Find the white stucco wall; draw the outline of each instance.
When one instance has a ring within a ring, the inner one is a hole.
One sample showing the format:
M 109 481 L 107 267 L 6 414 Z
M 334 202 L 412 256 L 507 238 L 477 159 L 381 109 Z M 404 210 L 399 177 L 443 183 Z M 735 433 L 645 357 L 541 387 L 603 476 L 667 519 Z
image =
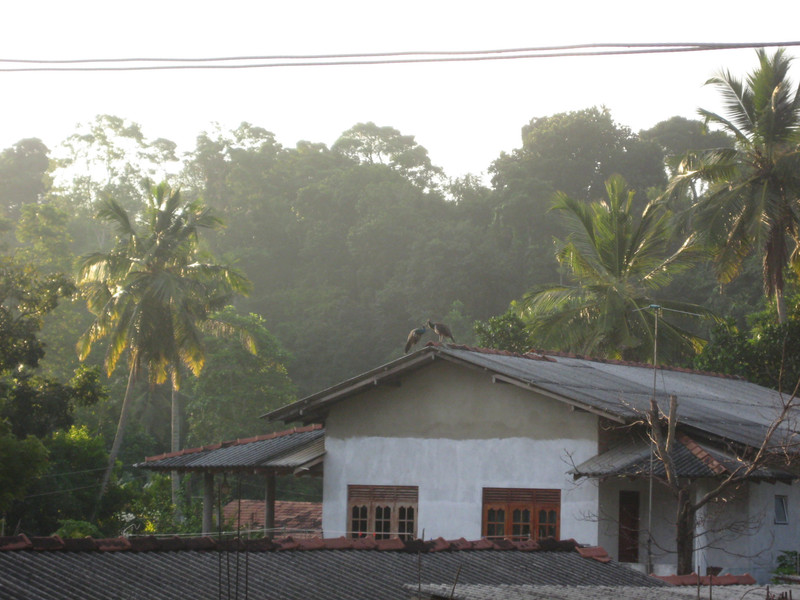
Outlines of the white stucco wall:
M 439 362 L 403 378 L 401 387 L 380 387 L 346 400 L 333 407 L 326 422 L 326 452 L 324 468 L 323 525 L 325 537 L 344 535 L 347 525 L 347 485 L 414 485 L 419 487 L 418 534 L 428 539 L 439 537 L 477 539 L 481 536 L 482 488 L 488 487 L 561 489 L 561 536 L 590 544 L 597 544 L 597 524 L 584 516 L 597 513 L 597 487 L 592 483 L 576 485 L 566 471 L 597 453 L 597 417 L 508 384 L 493 384 L 490 374 Z
M 788 550 L 800 551 L 800 486 L 763 482 L 748 484 L 727 494 L 723 500 L 709 505 L 698 513 L 697 518 L 694 569 L 704 574 L 708 566 L 722 567 L 724 573 L 742 574 L 749 573 L 762 584 L 768 583 L 781 551 Z M 599 501 L 600 505 L 598 543 L 605 548 L 614 559 L 618 559 L 619 490 L 639 491 L 640 496 L 640 563 L 643 570 L 647 561 L 647 542 L 649 486 L 647 480 L 635 481 L 623 478 L 604 481 L 600 486 Z M 677 572 L 677 559 L 675 553 L 675 500 L 671 493 L 657 482 L 653 487 L 652 554 L 653 569 L 656 574 L 668 575 Z M 786 495 L 788 502 L 788 524 L 774 523 L 774 495 Z M 698 497 L 706 491 L 711 482 L 697 489 Z
M 725 572 L 740 573 L 748 572 L 761 583 L 767 583 L 782 551 L 800 551 L 800 486 L 781 483 L 749 483 L 736 493 L 734 500 L 726 502 L 724 512 L 711 505 L 706 514 L 710 517 L 705 528 L 710 532 L 698 540 L 698 566 L 704 573 L 706 565 L 721 566 Z M 775 523 L 775 495 L 788 496 L 788 524 Z
M 619 491 L 635 491 L 639 493 L 639 568 L 645 571 L 649 561 L 652 565 L 654 573 L 661 575 L 676 574 L 677 564 L 675 552 L 675 523 L 676 505 L 672 493 L 660 483 L 654 482 L 651 495 L 651 489 L 648 479 L 612 478 L 604 481 L 600 484 L 599 543 L 615 560 L 619 560 Z M 650 503 L 654 517 L 650 518 Z M 648 541 L 650 556 L 648 561 Z M 652 531 L 652 538 L 647 534 Z

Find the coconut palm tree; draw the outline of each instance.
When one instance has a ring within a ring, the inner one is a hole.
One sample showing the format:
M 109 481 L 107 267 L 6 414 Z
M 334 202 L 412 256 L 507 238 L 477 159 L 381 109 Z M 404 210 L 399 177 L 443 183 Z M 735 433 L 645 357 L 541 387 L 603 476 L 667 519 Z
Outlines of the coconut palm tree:
M 562 193 L 557 195 L 553 208 L 562 214 L 569 233 L 565 241 L 559 242 L 558 261 L 567 271 L 568 283 L 545 286 L 534 290 L 524 297 L 522 315 L 535 345 L 548 349 L 564 350 L 599 357 L 646 361 L 653 358 L 656 321 L 663 308 L 709 316 L 709 312 L 695 305 L 659 300 L 653 295 L 671 280 L 673 275 L 690 266 L 695 252 L 692 237 L 674 250 L 670 250 L 671 230 L 670 214 L 660 202 L 652 201 L 646 205 L 639 218 L 634 213 L 634 194 L 620 175 L 614 175 L 605 182 L 608 201 L 589 203 L 576 200 Z M 658 333 L 659 355 L 662 359 L 691 354 L 702 346 L 702 339 L 666 319 L 659 322 Z
M 197 375 L 204 365 L 203 331 L 232 332 L 231 328 L 212 319 L 214 311 L 221 309 L 238 293 L 247 293 L 249 281 L 236 270 L 207 261 L 198 248 L 198 230 L 218 228 L 222 223 L 199 200 L 184 202 L 179 193 L 163 183 L 153 188 L 139 224 L 113 199 L 103 200 L 97 217 L 114 224 L 118 241 L 110 252 L 84 255 L 79 266 L 79 283 L 95 320 L 79 340 L 78 349 L 81 360 L 87 357 L 96 341 L 108 339 L 104 366 L 110 375 L 127 351 L 129 375 L 116 432 L 100 491 L 102 497 L 117 457 L 127 424 L 133 388 L 138 376 L 145 372 L 150 383 L 158 384 L 170 379 L 173 391 L 173 450 L 177 449 L 178 439 L 176 391 L 180 388 L 182 365 Z
M 800 173 L 800 86 L 794 89 L 788 77 L 791 58 L 780 48 L 770 57 L 762 48 L 757 53 L 759 65 L 743 82 L 726 71 L 708 80 L 707 84 L 715 86 L 721 93 L 727 117 L 704 109 L 698 110 L 708 124 L 717 125 L 736 138 L 736 146 L 731 149 L 723 148 L 690 153 L 683 162 L 679 172 L 670 182 L 669 192 L 677 191 L 699 182 L 706 186 L 705 192 L 696 203 L 694 226 L 705 233 L 715 250 L 715 264 L 720 282 L 727 283 L 739 274 L 744 258 L 754 252 L 761 253 L 764 290 L 767 297 L 775 300 L 779 322 L 785 322 L 784 269 L 788 266 L 800 271 L 798 244 Z

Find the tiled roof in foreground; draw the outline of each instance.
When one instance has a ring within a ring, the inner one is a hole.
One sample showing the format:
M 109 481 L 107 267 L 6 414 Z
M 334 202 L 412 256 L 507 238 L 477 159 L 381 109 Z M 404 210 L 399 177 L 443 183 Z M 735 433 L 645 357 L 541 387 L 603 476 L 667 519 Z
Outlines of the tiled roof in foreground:
M 408 600 L 408 585 L 531 585 L 614 586 L 659 588 L 668 584 L 613 562 L 600 548 L 582 548 L 572 540 L 532 542 L 448 541 L 439 539 L 426 542 L 364 539 L 262 540 L 215 542 L 212 538 L 180 539 L 133 538 L 65 540 L 57 537 L 33 538 L 15 536 L 0 538 L 0 596 L 5 600 L 44 598 L 55 600 L 104 600 L 110 598 L 146 598 L 150 600 L 217 600 L 237 588 L 239 597 L 255 600 L 376 600 Z

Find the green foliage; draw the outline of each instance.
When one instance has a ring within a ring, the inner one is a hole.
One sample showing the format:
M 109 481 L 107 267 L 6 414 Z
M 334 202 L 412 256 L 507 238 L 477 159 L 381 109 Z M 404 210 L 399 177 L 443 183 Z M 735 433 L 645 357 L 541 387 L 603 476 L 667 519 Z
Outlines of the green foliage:
M 759 66 L 743 81 L 724 71 L 707 82 L 719 89 L 727 112 L 725 116 L 703 109 L 699 111 L 708 124 L 717 125 L 737 140 L 734 148 L 716 148 L 688 155 L 670 182 L 669 193 L 683 194 L 687 187 L 701 183 L 709 188 L 697 201 L 694 226 L 714 249 L 716 273 L 722 283 L 730 282 L 739 275 L 745 258 L 754 252 L 762 257 L 765 296 L 776 299 L 779 322 L 787 319 L 783 298 L 785 268 L 790 265 L 800 272 L 797 235 L 800 224 L 799 209 L 800 191 L 800 155 L 797 150 L 800 139 L 800 85 L 793 91 L 788 75 L 790 59 L 781 48 L 769 57 L 764 49 L 758 49 Z
M 184 517 L 184 521 L 176 522 L 174 518 L 175 512 L 175 505 L 172 501 L 172 485 L 170 475 L 155 473 L 149 475 L 146 483 L 141 487 L 133 500 L 127 508 L 124 518 L 127 531 L 140 535 L 146 534 L 185 533 L 195 533 L 201 529 L 202 517 L 202 509 L 199 503 L 191 504 L 184 501 L 191 497 L 187 489 L 191 482 L 187 476 L 182 482 L 183 488 L 180 497 L 182 501 L 181 513 Z
M 63 538 L 74 538 L 81 539 L 87 537 L 97 538 L 102 537 L 102 532 L 92 523 L 85 521 L 68 519 L 60 520 L 60 527 L 53 533 Z
M 9 523 L 14 523 L 30 535 L 52 535 L 65 520 L 86 521 L 94 511 L 96 494 L 108 456 L 103 439 L 90 433 L 87 427 L 73 427 L 66 431 L 59 431 L 43 441 L 49 457 L 46 469 L 30 486 L 23 500 L 15 504 L 8 512 Z M 118 535 L 119 523 L 114 515 L 127 503 L 127 494 L 120 488 L 111 485 L 98 512 L 95 524 L 107 535 Z
M 200 376 L 189 382 L 185 406 L 186 418 L 189 431 L 187 442 L 189 446 L 197 446 L 213 442 L 253 436 L 260 427 L 254 428 L 260 416 L 294 400 L 294 388 L 285 366 L 290 357 L 281 347 L 276 338 L 267 331 L 264 325 L 264 319 L 256 315 L 240 316 L 229 306 L 217 319 L 234 324 L 241 329 L 247 330 L 255 342 L 257 350 L 255 354 L 246 350 L 238 340 L 206 337 L 206 365 Z
M 528 352 L 532 347 L 524 322 L 520 317 L 516 303 L 512 303 L 511 307 L 502 315 L 491 317 L 487 320 L 475 322 L 474 327 L 480 347 L 493 348 L 518 353 Z
M 42 277 L 32 266 L 20 264 L 7 257 L 0 257 L 0 372 L 22 368 L 37 368 L 40 359 L 44 356 L 44 347 L 38 337 L 45 315 L 55 309 L 60 299 L 68 296 L 74 292 L 74 286 L 68 278 L 59 274 Z
M 371 122 L 358 124 L 342 134 L 332 147 L 333 152 L 340 153 L 363 164 L 383 164 L 400 173 L 411 182 L 423 189 L 430 190 L 436 189 L 443 174 L 442 168 L 433 166 L 425 148 L 416 143 L 414 136 L 404 135 L 392 127 L 380 127 Z
M 522 147 L 509 155 L 503 153 L 490 169 L 496 189 L 516 187 L 525 182 L 547 182 L 552 189 L 583 200 L 595 200 L 601 198 L 604 181 L 615 174 L 621 174 L 634 188 L 642 190 L 666 184 L 664 170 L 663 153 L 650 142 L 640 140 L 629 129 L 614 122 L 608 109 L 594 108 L 532 119 L 522 130 Z
M 22 500 L 37 478 L 46 471 L 48 452 L 40 440 L 31 435 L 21 439 L 11 433 L 10 428 L 6 422 L 0 421 L 0 513 L 6 513 L 11 507 L 13 502 Z
M 756 322 L 747 333 L 741 332 L 729 323 L 727 327 L 720 326 L 713 331 L 711 339 L 703 350 L 695 359 L 695 365 L 698 369 L 742 376 L 749 381 L 791 394 L 795 393 L 800 379 L 800 318 L 794 317 L 784 323 L 766 322 Z
M 4 216 L 12 222 L 16 222 L 25 206 L 33 205 L 41 201 L 53 182 L 49 174 L 50 161 L 48 148 L 41 140 L 34 138 L 27 138 L 19 141 L 11 147 L 0 152 L 0 215 Z
M 776 566 L 772 573 L 774 575 L 797 575 L 800 564 L 797 551 L 781 551 L 776 560 Z M 773 579 L 777 584 L 781 580 Z
M 638 216 L 634 210 L 634 193 L 620 176 L 614 176 L 606 182 L 607 201 L 586 204 L 560 193 L 553 208 L 563 214 L 570 234 L 561 244 L 556 258 L 568 271 L 569 283 L 536 288 L 524 298 L 522 316 L 534 344 L 545 349 L 565 350 L 588 355 L 644 361 L 651 360 L 656 315 L 651 306 L 710 315 L 700 307 L 658 299 L 655 294 L 677 274 L 694 263 L 691 238 L 676 248 L 671 248 L 671 216 L 660 203 L 651 201 Z M 659 361 L 691 357 L 703 344 L 696 335 L 665 320 L 659 320 Z
M 61 275 L 41 276 L 32 266 L 22 266 L 7 258 L 3 258 L 0 269 L 0 434 L 0 509 L 9 511 L 9 523 L 23 523 L 27 531 L 48 534 L 55 528 L 55 521 L 44 524 L 36 517 L 30 517 L 32 505 L 29 497 L 40 495 L 44 473 L 65 458 L 63 449 L 57 445 L 65 431 L 72 425 L 75 411 L 79 406 L 91 406 L 105 397 L 96 369 L 80 369 L 68 384 L 36 374 L 36 369 L 44 354 L 44 345 L 38 336 L 45 316 L 56 308 L 59 300 L 72 292 L 72 283 Z M 93 438 L 102 445 L 102 439 Z

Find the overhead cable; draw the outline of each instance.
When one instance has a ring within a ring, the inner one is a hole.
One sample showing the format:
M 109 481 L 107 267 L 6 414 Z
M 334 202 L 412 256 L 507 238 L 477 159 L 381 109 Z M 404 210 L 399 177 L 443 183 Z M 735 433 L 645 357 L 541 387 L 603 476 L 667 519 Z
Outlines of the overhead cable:
M 800 41 L 779 42 L 727 43 L 607 43 L 485 50 L 451 51 L 406 51 L 374 53 L 244 56 L 193 58 L 145 58 L 24 59 L 0 58 L 0 64 L 12 66 L 0 66 L 0 72 L 109 71 L 178 70 L 201 69 L 234 69 L 402 64 L 407 63 L 436 63 L 545 58 L 584 57 L 639 54 L 674 53 L 755 48 L 800 46 Z

